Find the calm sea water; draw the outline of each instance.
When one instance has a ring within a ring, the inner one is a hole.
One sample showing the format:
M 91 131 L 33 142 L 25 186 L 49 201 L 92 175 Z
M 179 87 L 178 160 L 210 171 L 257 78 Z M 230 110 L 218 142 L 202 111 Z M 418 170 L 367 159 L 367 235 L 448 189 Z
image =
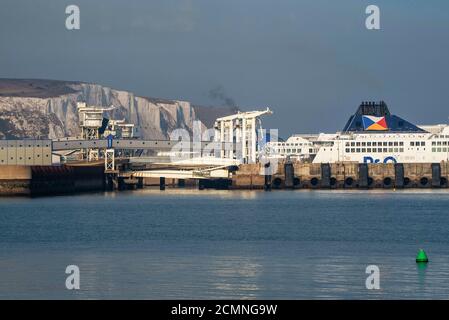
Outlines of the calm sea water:
M 234 298 L 239 299 L 277 299 L 382 298 L 449 298 L 449 191 L 387 191 L 383 192 L 361 191 L 207 191 L 168 189 L 164 191 L 146 189 L 141 191 L 35 198 L 0 198 L 0 298 L 63 299 L 113 299 L 117 298 L 170 299 Z M 65 288 L 65 267 L 71 264 L 79 266 L 81 273 L 81 290 L 71 292 Z M 380 268 L 380 290 L 365 289 L 366 267 L 372 263 Z M 425 249 L 431 261 L 426 267 L 418 266 L 414 260 L 419 247 Z

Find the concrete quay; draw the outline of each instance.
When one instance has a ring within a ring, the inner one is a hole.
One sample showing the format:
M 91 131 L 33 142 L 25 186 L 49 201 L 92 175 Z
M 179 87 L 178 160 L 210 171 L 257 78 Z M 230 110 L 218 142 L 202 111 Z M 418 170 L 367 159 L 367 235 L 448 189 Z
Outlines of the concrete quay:
M 328 164 L 321 164 L 294 162 L 279 162 L 275 172 L 270 176 L 262 175 L 266 170 L 262 164 L 249 164 L 241 165 L 238 171 L 232 176 L 232 189 L 282 189 L 286 188 L 297 189 L 340 189 L 345 188 L 349 189 L 360 188 L 365 189 L 384 188 L 447 188 L 449 179 L 449 162 L 433 163 L 417 163 L 397 164 L 391 163 L 367 164 L 351 162 L 344 162 Z
M 18 165 L 4 165 L 0 167 L 0 195 L 6 196 L 15 195 L 24 195 L 28 196 L 41 195 L 51 195 L 90 191 L 99 191 L 104 189 L 104 166 L 92 165 L 87 166 L 83 165 L 34 166 Z
M 328 164 L 319 164 L 295 162 L 279 162 L 274 173 L 270 174 L 262 163 L 240 165 L 238 169 L 232 175 L 230 179 L 175 179 L 166 177 L 154 178 L 132 178 L 131 173 L 125 170 L 118 170 L 114 177 L 114 181 L 109 181 L 102 162 L 96 163 L 84 163 L 47 166 L 7 165 L 0 166 L 0 195 L 47 195 L 93 191 L 114 190 L 129 190 L 147 187 L 171 188 L 186 187 L 202 189 L 212 188 L 219 189 L 376 189 L 423 188 L 448 188 L 449 174 L 449 162 L 436 163 L 389 164 L 367 164 L 347 162 Z

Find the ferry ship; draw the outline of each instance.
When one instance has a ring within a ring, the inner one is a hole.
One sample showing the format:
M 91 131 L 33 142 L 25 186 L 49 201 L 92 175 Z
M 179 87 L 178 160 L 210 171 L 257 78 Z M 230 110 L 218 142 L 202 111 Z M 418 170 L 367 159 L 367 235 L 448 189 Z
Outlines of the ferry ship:
M 346 161 L 364 163 L 434 163 L 449 160 L 449 125 L 441 125 L 419 126 L 409 122 L 398 116 L 391 114 L 385 102 L 362 102 L 354 115 L 350 117 L 342 131 L 334 134 L 302 135 L 294 135 L 284 142 L 272 142 L 270 146 L 274 157 L 283 158 L 294 158 L 315 163 L 330 163 Z

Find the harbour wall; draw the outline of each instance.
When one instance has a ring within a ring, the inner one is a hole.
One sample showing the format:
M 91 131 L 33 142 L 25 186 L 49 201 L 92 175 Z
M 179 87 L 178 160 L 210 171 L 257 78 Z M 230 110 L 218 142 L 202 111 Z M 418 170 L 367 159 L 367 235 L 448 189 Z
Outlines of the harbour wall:
M 263 164 L 243 164 L 232 175 L 232 179 L 207 180 L 147 178 L 141 179 L 119 178 L 117 190 L 121 190 L 141 188 L 147 186 L 160 186 L 162 191 L 166 187 L 189 187 L 225 189 L 359 189 L 420 188 L 448 188 L 449 174 L 449 162 L 438 163 L 382 164 L 363 164 L 351 162 L 344 162 L 329 164 L 319 164 L 295 162 L 279 162 L 271 174 Z M 0 195 L 50 195 L 92 191 L 101 191 L 107 189 L 107 183 L 103 165 L 99 162 L 98 164 L 79 164 L 51 166 L 0 165 Z
M 345 162 L 326 164 L 303 163 L 297 162 L 280 162 L 270 176 L 265 176 L 263 172 L 268 172 L 263 164 L 249 164 L 241 165 L 239 169 L 232 177 L 232 189 L 261 189 L 266 188 L 281 189 L 285 188 L 304 189 L 314 189 L 327 188 L 331 189 L 348 188 L 423 188 L 447 188 L 449 179 L 449 162 L 433 163 L 414 163 L 396 164 L 390 163 L 366 164 L 351 162 Z
M 14 165 L 2 165 L 0 168 L 0 195 L 29 195 L 30 193 L 31 179 L 32 175 L 30 166 Z
M 14 165 L 0 166 L 0 195 L 51 195 L 90 191 L 99 191 L 104 189 L 104 166 L 72 166 L 68 165 L 52 166 L 36 166 Z

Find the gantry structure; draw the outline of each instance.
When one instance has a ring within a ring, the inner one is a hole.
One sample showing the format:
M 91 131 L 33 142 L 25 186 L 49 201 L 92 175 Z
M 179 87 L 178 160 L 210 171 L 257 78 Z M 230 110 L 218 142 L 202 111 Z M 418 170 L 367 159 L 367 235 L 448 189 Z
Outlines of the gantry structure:
M 253 163 L 257 162 L 257 146 L 258 130 L 261 129 L 261 124 L 260 117 L 267 114 L 272 114 L 272 112 L 267 106 L 266 110 L 259 111 L 239 112 L 235 114 L 216 119 L 214 127 L 215 131 L 215 142 L 228 142 L 232 147 L 221 151 L 221 158 L 237 159 L 241 158 L 243 163 Z

